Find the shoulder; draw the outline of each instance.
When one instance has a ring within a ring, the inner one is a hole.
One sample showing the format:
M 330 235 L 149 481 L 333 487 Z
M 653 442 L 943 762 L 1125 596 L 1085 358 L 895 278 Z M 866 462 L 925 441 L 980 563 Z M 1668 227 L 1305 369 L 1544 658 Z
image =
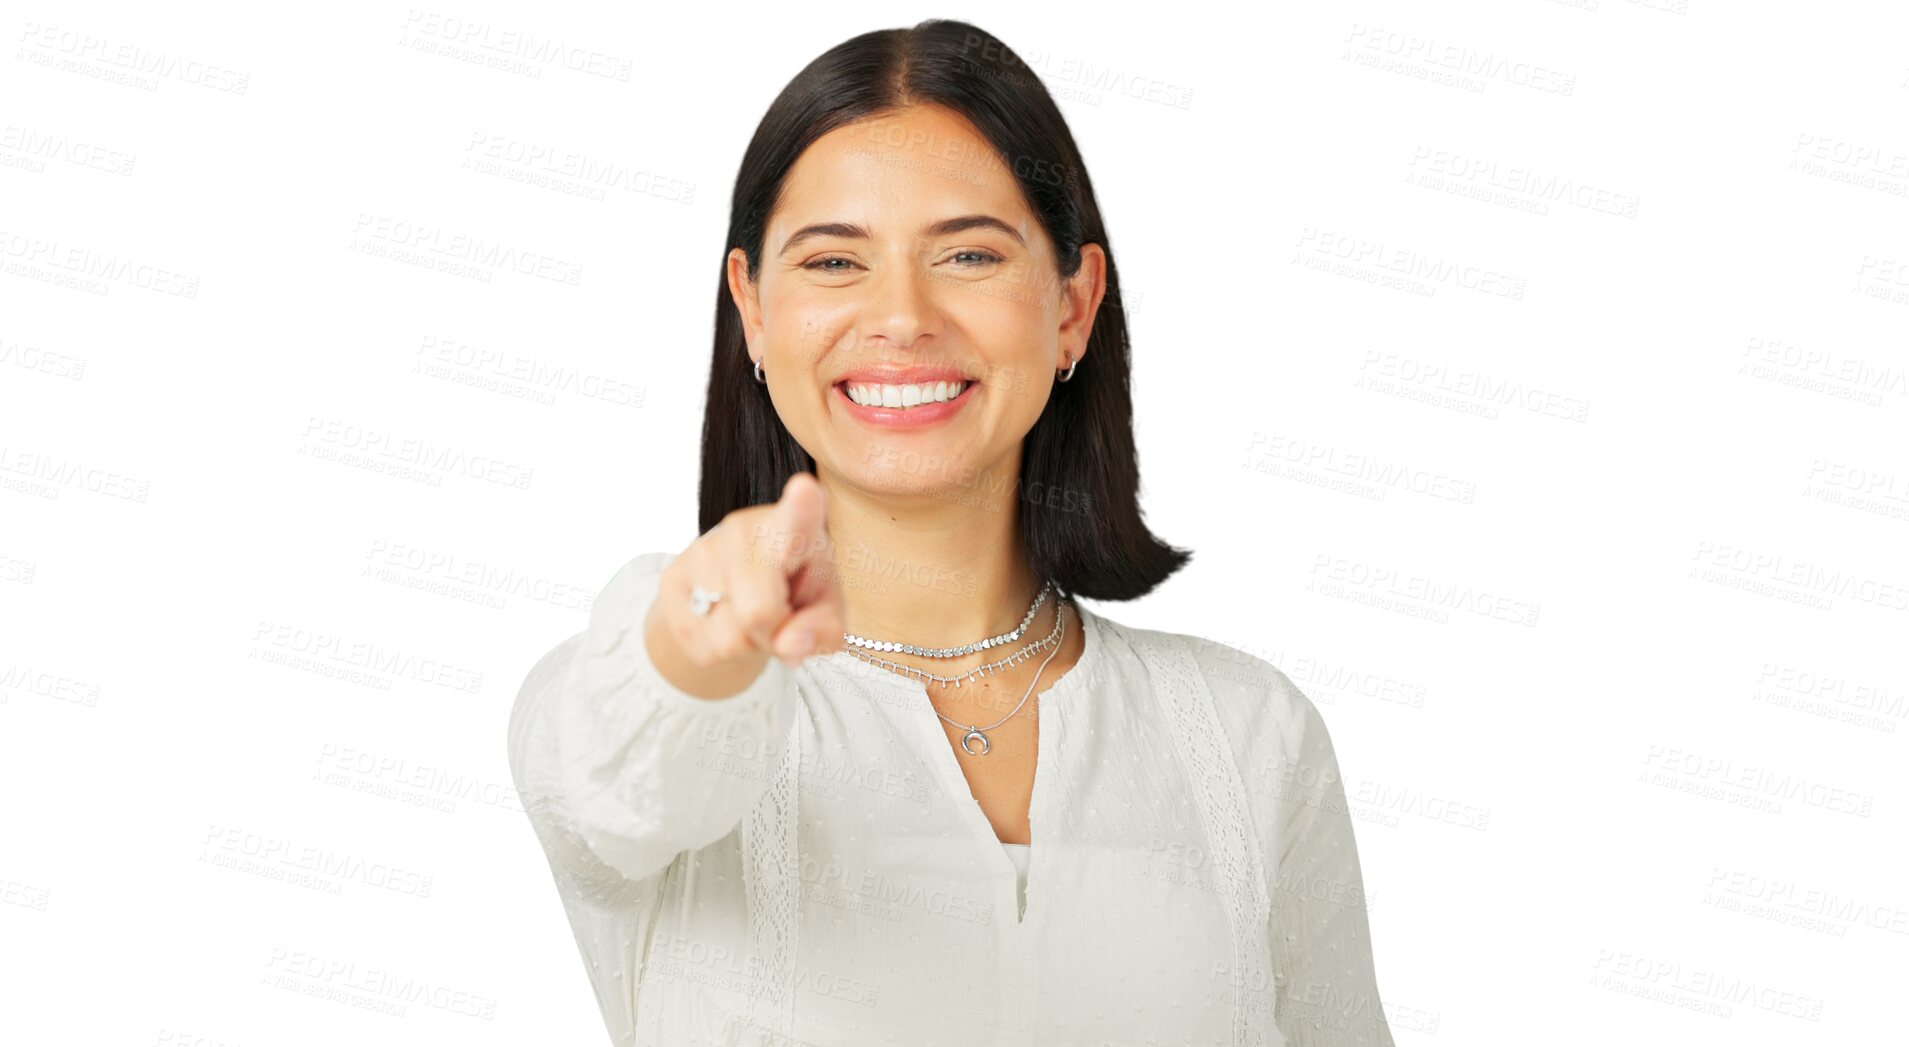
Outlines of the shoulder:
M 1245 643 L 1222 642 L 1194 634 L 1126 625 L 1101 618 L 1102 635 L 1109 638 L 1108 649 L 1130 651 L 1135 661 L 1144 666 L 1158 700 L 1161 687 L 1181 689 L 1182 697 L 1202 689 L 1211 697 L 1214 719 L 1240 775 L 1240 783 L 1262 824 L 1275 817 L 1280 805 L 1319 787 L 1339 782 L 1339 774 L 1330 736 L 1317 705 L 1291 677 L 1270 661 L 1270 652 Z M 1198 729 L 1199 716 L 1192 721 L 1167 724 L 1173 730 Z M 1170 707 L 1187 708 L 1184 703 L 1167 702 Z
M 659 551 L 639 554 L 618 565 L 598 591 L 591 605 L 590 628 L 595 631 L 624 628 L 648 606 L 656 590 L 659 576 L 679 554 Z
M 574 657 L 595 634 L 618 631 L 638 620 L 659 575 L 678 554 L 669 552 L 648 552 L 633 557 L 618 565 L 585 605 L 588 616 L 583 628 L 565 637 L 536 660 L 518 686 L 517 705 L 524 706 L 545 689 L 553 686 L 569 667 Z
M 1192 672 L 1204 686 L 1229 732 L 1236 735 L 1244 748 L 1257 749 L 1269 744 L 1291 752 L 1303 736 L 1324 731 L 1318 708 L 1289 675 L 1268 659 L 1269 652 L 1241 643 L 1224 642 L 1189 633 L 1124 624 L 1096 613 L 1096 622 L 1103 634 L 1131 652 L 1154 673 Z M 1166 665 L 1169 661 L 1180 664 L 1178 671 Z
M 618 567 L 612 576 L 611 583 L 633 577 L 653 577 L 662 573 L 676 558 L 679 554 L 674 552 L 654 551 L 636 555 Z

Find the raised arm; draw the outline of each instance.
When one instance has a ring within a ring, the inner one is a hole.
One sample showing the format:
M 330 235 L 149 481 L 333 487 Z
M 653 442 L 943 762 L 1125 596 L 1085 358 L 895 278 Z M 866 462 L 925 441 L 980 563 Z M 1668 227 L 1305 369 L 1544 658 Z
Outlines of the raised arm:
M 776 503 L 735 510 L 677 555 L 654 553 L 633 559 L 611 579 L 593 606 L 587 629 L 550 652 L 528 675 L 512 712 L 509 731 L 511 773 L 552 864 L 591 881 L 641 880 L 663 869 L 681 852 L 706 846 L 733 831 L 763 793 L 786 743 L 798 698 L 792 669 L 804 658 L 838 649 L 844 644 L 842 599 L 828 554 L 824 494 L 813 475 L 795 474 Z M 691 601 L 699 587 L 718 595 Z
M 706 846 L 734 829 L 761 795 L 786 739 L 796 704 L 794 673 L 784 662 L 768 658 L 754 682 L 733 696 L 715 699 L 693 697 L 660 676 L 644 644 L 644 624 L 662 573 L 676 554 L 654 553 L 632 559 L 607 584 L 594 603 L 588 627 L 547 654 L 525 679 L 509 720 L 509 750 L 512 775 L 538 836 L 551 860 L 587 881 L 600 881 L 610 874 L 637 881 L 658 872 L 682 851 Z

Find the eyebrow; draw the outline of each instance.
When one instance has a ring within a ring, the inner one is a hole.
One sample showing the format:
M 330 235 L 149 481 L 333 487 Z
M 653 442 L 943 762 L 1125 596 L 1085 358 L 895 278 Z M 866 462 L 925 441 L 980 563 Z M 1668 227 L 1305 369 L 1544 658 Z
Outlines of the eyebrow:
M 978 228 L 997 230 L 1011 237 L 1021 246 L 1026 247 L 1025 240 L 1017 230 L 1001 219 L 986 214 L 972 214 L 937 221 L 921 229 L 922 236 L 943 236 Z M 803 241 L 817 237 L 835 237 L 849 239 L 871 239 L 869 231 L 864 227 L 850 223 L 830 222 L 804 226 L 791 235 L 780 251 L 785 254 Z

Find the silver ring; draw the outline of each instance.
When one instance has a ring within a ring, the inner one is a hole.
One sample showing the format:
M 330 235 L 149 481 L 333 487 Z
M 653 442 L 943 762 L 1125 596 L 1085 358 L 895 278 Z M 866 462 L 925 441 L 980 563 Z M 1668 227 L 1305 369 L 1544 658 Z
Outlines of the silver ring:
M 724 597 L 723 593 L 705 589 L 699 586 L 692 586 L 692 591 L 690 597 L 690 608 L 692 613 L 699 616 L 706 616 L 712 607 Z

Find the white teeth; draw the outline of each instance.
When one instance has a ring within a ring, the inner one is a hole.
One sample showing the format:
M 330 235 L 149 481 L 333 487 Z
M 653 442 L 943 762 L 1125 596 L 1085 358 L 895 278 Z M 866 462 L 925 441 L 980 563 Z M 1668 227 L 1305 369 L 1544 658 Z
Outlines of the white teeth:
M 941 402 L 955 398 L 963 391 L 967 383 L 963 381 L 938 381 L 924 384 L 886 385 L 867 383 L 846 383 L 843 388 L 850 400 L 861 405 L 905 409 L 925 404 Z

